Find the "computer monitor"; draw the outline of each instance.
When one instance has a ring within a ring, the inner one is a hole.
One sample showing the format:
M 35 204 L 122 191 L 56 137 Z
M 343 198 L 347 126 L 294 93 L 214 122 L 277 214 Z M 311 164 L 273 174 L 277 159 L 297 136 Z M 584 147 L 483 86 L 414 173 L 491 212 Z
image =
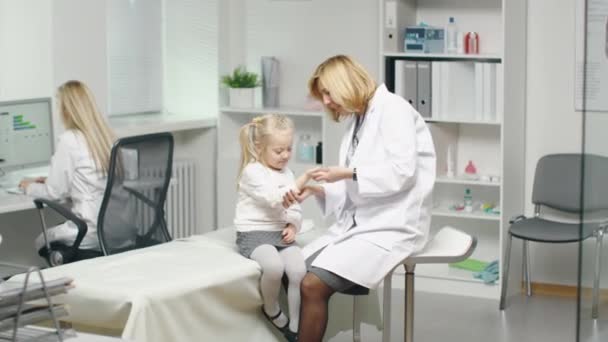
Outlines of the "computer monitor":
M 6 171 L 41 166 L 49 163 L 53 150 L 52 106 L 50 98 L 40 98 L 27 100 L 0 102 L 0 169 Z

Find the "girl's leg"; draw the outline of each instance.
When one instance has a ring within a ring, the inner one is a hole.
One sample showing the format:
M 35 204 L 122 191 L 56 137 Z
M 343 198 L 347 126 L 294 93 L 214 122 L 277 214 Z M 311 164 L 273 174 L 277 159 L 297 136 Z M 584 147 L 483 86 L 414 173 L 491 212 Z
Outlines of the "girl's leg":
M 260 283 L 263 302 L 264 304 L 263 309 L 269 317 L 275 317 L 280 311 L 278 299 L 281 283 L 281 279 L 284 272 L 284 267 L 283 262 L 276 248 L 270 245 L 261 245 L 254 249 L 249 258 L 259 263 L 262 269 L 262 274 Z M 282 313 L 272 321 L 278 327 L 284 327 L 288 322 L 287 317 Z
M 300 248 L 296 246 L 291 246 L 279 252 L 285 266 L 285 272 L 288 278 L 289 282 L 287 293 L 288 303 L 289 309 L 290 325 L 289 327 L 292 332 L 297 332 L 298 328 L 300 313 L 300 284 L 306 273 L 305 261 Z
M 302 303 L 300 321 L 299 342 L 321 342 L 324 335 L 328 319 L 328 301 L 335 291 L 321 280 L 318 276 L 308 271 L 302 282 L 301 287 Z

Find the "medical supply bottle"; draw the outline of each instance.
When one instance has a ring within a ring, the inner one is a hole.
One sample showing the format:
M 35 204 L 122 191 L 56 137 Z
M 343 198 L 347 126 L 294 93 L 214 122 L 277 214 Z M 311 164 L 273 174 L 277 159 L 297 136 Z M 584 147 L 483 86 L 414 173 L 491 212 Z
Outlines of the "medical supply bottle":
M 455 22 L 454 17 L 450 17 L 449 22 L 446 28 L 446 50 L 448 54 L 456 54 L 458 51 L 458 29 Z
M 311 140 L 311 136 L 308 134 L 304 134 L 300 136 L 297 151 L 298 161 L 304 163 L 315 163 L 315 148 L 312 144 Z
M 323 149 L 322 142 L 318 142 L 316 148 L 315 159 L 316 157 L 316 164 L 321 164 L 323 163 L 322 152 Z
M 473 211 L 473 202 L 471 190 L 468 188 L 465 189 L 464 200 L 464 211 L 469 213 Z

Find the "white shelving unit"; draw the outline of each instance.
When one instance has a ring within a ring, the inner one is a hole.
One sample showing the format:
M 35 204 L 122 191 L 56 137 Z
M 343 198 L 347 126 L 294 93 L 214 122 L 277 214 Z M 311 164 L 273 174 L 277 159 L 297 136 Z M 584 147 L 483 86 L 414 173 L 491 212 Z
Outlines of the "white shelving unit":
M 318 117 L 322 117 L 325 113 L 321 111 L 308 110 L 304 109 L 292 108 L 247 108 L 245 109 L 241 108 L 223 107 L 219 110 L 224 113 L 228 113 L 241 114 L 245 115 L 250 114 L 263 115 L 269 113 L 280 113 L 285 115 L 294 116 Z
M 438 96 L 447 90 L 452 97 L 441 100 L 448 102 L 430 111 L 434 114 L 425 118 L 431 130 L 437 154 L 437 178 L 435 186 L 431 234 L 447 224 L 478 237 L 478 244 L 472 258 L 489 262 L 499 259 L 499 267 L 502 271 L 503 238 L 508 230 L 508 218 L 523 212 L 524 158 L 525 40 L 525 27 L 519 24 L 525 20 L 526 0 L 379 0 L 380 12 L 380 74 L 390 91 L 402 87 L 397 77 L 403 77 L 397 63 L 403 65 L 403 61 L 431 62 L 433 73 L 449 69 L 449 80 L 432 75 L 432 105 L 437 105 Z M 450 17 L 454 17 L 459 30 L 464 32 L 475 31 L 480 35 L 480 55 L 405 53 L 403 43 L 405 27 L 416 25 L 422 22 L 434 27 L 445 27 Z M 474 272 L 443 265 L 425 265 L 417 268 L 417 289 L 499 299 L 500 295 L 500 280 L 490 286 L 473 277 Z M 480 70 L 488 65 L 496 71 L 491 90 L 495 92 L 495 108 L 490 116 L 473 114 L 481 100 L 479 92 Z M 476 205 L 472 213 L 451 209 L 455 204 L 462 203 L 466 188 L 471 189 Z M 467 178 L 463 176 L 465 167 L 472 160 L 480 175 L 495 176 L 494 181 Z M 446 177 L 448 145 L 456 160 L 456 177 Z M 479 209 L 480 202 L 497 204 L 500 213 L 487 213 Z M 517 261 L 511 261 L 511 275 L 517 275 Z
M 443 119 L 439 118 L 425 118 L 425 121 L 429 123 L 452 123 L 465 124 L 486 125 L 495 125 L 500 126 L 502 122 L 498 121 L 470 120 Z
M 501 56 L 494 54 L 450 54 L 428 53 L 421 53 L 399 52 L 383 52 L 384 57 L 392 57 L 402 59 L 439 61 L 443 60 L 450 61 L 473 61 L 484 62 L 501 63 Z

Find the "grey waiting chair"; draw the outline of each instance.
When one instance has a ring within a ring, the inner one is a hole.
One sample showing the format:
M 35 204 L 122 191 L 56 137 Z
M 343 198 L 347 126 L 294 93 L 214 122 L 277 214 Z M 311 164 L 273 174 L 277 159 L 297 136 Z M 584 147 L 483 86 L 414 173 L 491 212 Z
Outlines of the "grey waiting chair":
M 608 225 L 608 221 L 589 222 L 588 218 L 592 215 L 608 210 L 608 158 L 596 155 L 586 154 L 553 154 L 544 156 L 538 161 L 535 173 L 532 197 L 532 201 L 534 205 L 534 217 L 526 217 L 521 215 L 511 219 L 506 244 L 505 258 L 502 281 L 502 290 L 500 304 L 500 310 L 505 310 L 511 248 L 513 237 L 523 240 L 524 278 L 527 296 L 531 296 L 531 273 L 529 249 L 529 242 L 556 243 L 565 243 L 580 242 L 592 236 L 596 238 L 594 281 L 592 299 L 592 318 L 598 318 L 599 282 L 601 262 L 602 239 Z M 570 223 L 545 219 L 541 214 L 541 207 L 547 207 L 565 213 L 582 215 L 583 222 Z

